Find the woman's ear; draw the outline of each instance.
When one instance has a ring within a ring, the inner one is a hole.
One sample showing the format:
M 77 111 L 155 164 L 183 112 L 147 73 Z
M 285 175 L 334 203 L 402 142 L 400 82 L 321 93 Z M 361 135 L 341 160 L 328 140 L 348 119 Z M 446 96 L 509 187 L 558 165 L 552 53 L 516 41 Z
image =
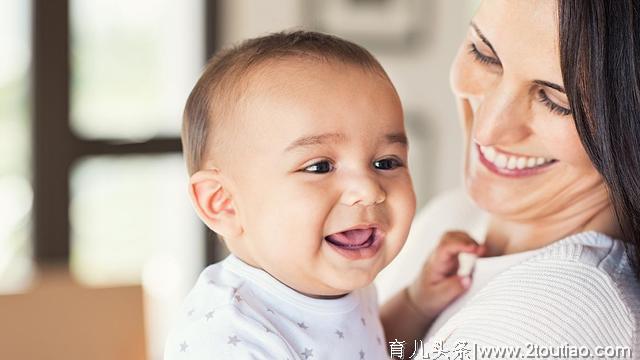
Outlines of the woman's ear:
M 232 197 L 228 190 L 223 185 L 223 176 L 218 169 L 205 169 L 194 173 L 190 178 L 189 191 L 192 203 L 198 215 L 206 224 L 212 230 L 227 239 L 239 236 L 242 232 L 242 227 L 239 221 Z

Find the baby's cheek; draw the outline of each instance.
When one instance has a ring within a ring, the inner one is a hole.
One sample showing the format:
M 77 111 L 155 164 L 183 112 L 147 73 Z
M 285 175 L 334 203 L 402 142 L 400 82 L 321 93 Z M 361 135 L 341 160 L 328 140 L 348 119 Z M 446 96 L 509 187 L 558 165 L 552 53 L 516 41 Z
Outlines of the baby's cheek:
M 411 180 L 408 178 L 387 191 L 387 201 L 389 205 L 390 212 L 389 216 L 393 227 L 401 233 L 408 232 L 411 223 L 415 213 L 416 207 L 416 203 L 415 194 L 413 190 Z
M 280 191 L 281 195 L 274 201 L 278 201 L 275 205 L 279 210 L 277 216 L 284 219 L 293 226 L 302 227 L 308 232 L 321 231 L 322 225 L 326 219 L 327 215 L 335 203 L 335 195 L 331 190 L 319 183 L 301 183 L 297 183 L 283 186 Z

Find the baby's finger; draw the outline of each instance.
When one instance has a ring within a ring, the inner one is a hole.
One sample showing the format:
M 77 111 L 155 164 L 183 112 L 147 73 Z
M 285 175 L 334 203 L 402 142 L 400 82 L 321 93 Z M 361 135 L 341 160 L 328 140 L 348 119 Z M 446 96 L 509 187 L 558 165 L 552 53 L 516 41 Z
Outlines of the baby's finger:
M 463 276 L 469 275 L 472 271 L 477 256 L 481 256 L 485 251 L 484 246 L 480 245 L 466 233 L 459 231 L 452 231 L 444 234 L 433 259 L 432 266 L 434 278 L 441 280 L 441 278 L 456 274 Z
M 454 300 L 464 293 L 471 286 L 471 278 L 469 277 L 451 276 L 434 286 L 432 293 L 434 294 L 432 299 L 433 305 L 436 309 L 443 309 Z
M 448 258 L 456 256 L 460 253 L 463 252 L 473 253 L 477 255 L 483 252 L 482 246 L 467 234 L 465 232 L 457 231 L 451 231 L 444 234 L 440 243 L 438 246 L 437 251 L 439 255 L 444 258 Z
M 472 274 L 474 266 L 477 259 L 477 255 L 470 253 L 459 253 L 459 265 L 457 271 L 457 276 L 469 276 Z

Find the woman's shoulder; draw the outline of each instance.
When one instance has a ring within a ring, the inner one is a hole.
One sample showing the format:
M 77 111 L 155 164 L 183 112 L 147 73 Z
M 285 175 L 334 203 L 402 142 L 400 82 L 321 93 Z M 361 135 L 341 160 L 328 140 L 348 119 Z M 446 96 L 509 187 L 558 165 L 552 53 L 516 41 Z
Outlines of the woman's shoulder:
M 622 271 L 622 272 L 631 271 L 625 250 L 624 243 L 605 234 L 594 231 L 589 231 L 570 235 L 543 248 L 534 256 L 529 259 L 530 263 L 545 260 L 555 260 L 564 262 L 581 264 L 590 267 L 596 268 L 606 273 L 611 274 Z
M 640 286 L 634 275 L 621 242 L 598 233 L 585 233 L 569 237 L 552 244 L 534 256 L 498 275 L 473 297 L 465 307 L 458 313 L 437 333 L 436 337 L 448 336 L 469 338 L 485 345 L 524 345 L 525 341 L 542 346 L 558 346 L 564 343 L 577 346 L 633 346 L 635 354 L 639 352 L 640 310 Z
M 610 298 L 620 302 L 620 309 L 626 310 L 629 319 L 634 320 L 634 328 L 640 327 L 640 281 L 636 276 L 627 253 L 625 245 L 622 241 L 594 231 L 590 231 L 570 236 L 554 243 L 514 268 L 511 274 L 507 273 L 505 277 L 514 276 L 528 276 L 535 273 L 541 281 L 547 279 L 547 283 L 553 282 L 553 286 L 565 290 L 574 290 L 575 295 L 584 295 L 591 305 Z M 589 296 L 590 291 L 603 293 L 600 297 Z

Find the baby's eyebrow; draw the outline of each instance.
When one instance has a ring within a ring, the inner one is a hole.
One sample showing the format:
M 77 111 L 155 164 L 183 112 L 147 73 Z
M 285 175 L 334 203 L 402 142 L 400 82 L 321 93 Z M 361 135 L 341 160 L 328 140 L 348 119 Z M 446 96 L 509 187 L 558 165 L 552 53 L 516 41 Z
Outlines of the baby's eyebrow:
M 297 139 L 288 146 L 285 150 L 285 152 L 292 150 L 299 147 L 318 145 L 329 143 L 335 144 L 345 142 L 347 138 L 344 134 L 338 133 L 325 133 L 325 134 L 306 136 Z M 408 142 L 407 136 L 403 133 L 391 133 L 384 136 L 385 140 L 390 144 L 400 143 L 407 146 Z
M 337 143 L 346 141 L 346 137 L 344 134 L 336 133 L 325 133 L 325 134 L 306 136 L 297 139 L 288 146 L 285 150 L 285 152 L 289 151 L 295 148 L 299 147 L 323 144 L 328 143 Z
M 407 137 L 405 133 L 394 133 L 390 134 L 387 134 L 385 137 L 388 143 L 392 144 L 397 143 L 403 144 L 404 145 L 408 145 L 408 141 Z

